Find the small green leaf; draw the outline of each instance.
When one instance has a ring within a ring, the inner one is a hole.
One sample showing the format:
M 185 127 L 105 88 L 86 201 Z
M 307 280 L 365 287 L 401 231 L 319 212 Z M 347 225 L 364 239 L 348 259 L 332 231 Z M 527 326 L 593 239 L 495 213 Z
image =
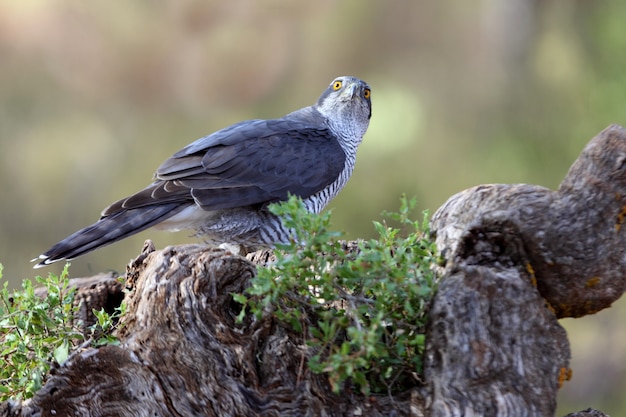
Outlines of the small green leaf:
M 55 348 L 53 354 L 56 361 L 60 364 L 64 363 L 67 358 L 68 358 L 69 352 L 69 347 L 70 349 L 69 343 L 65 342 Z

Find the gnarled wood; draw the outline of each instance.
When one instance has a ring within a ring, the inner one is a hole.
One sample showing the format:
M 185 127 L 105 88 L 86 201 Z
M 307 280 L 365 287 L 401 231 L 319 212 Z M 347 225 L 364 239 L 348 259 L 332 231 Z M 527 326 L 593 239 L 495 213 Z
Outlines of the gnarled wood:
M 357 394 L 333 395 L 325 376 L 312 374 L 305 365 L 310 352 L 300 336 L 270 320 L 258 322 L 251 317 L 242 325 L 234 322 L 241 306 L 232 300 L 231 294 L 243 291 L 256 269 L 250 261 L 221 250 L 212 250 L 200 245 L 170 247 L 158 252 L 147 244 L 146 251 L 128 267 L 127 278 L 134 286 L 127 299 L 127 311 L 117 332 L 122 344 L 98 349 L 89 348 L 77 353 L 58 369 L 38 395 L 23 407 L 21 416 L 69 415 L 74 416 L 303 416 L 328 416 L 387 415 L 394 410 L 398 416 L 409 415 L 410 408 L 422 409 L 419 396 L 415 392 L 396 398 L 384 396 L 365 400 Z
M 148 242 L 139 258 L 129 265 L 126 276 L 127 310 L 118 333 L 120 345 L 80 350 L 55 371 L 43 389 L 30 402 L 0 404 L 0 416 L 384 416 L 554 416 L 557 389 L 570 375 L 568 338 L 556 318 L 590 314 L 607 307 L 623 293 L 626 283 L 625 230 L 621 230 L 626 211 L 626 130 L 612 125 L 589 143 L 557 191 L 530 185 L 481 185 L 455 195 L 435 213 L 431 226 L 446 263 L 440 268 L 440 286 L 430 312 L 424 361 L 424 387 L 415 387 L 399 396 L 365 396 L 346 390 L 340 395 L 333 394 L 324 375 L 311 374 L 305 363 L 311 353 L 302 337 L 268 317 L 258 321 L 250 316 L 241 324 L 234 322 L 240 307 L 230 295 L 244 290 L 255 273 L 255 264 L 265 265 L 273 259 L 270 251 L 251 254 L 247 259 L 197 245 L 170 247 L 157 252 Z M 585 410 L 575 416 L 602 416 L 597 410 Z
M 449 272 L 442 281 L 430 313 L 430 325 L 427 338 L 424 377 L 427 383 L 430 415 L 434 417 L 466 415 L 509 417 L 526 416 L 553 416 L 556 408 L 556 396 L 559 386 L 567 376 L 570 357 L 569 345 L 566 334 L 525 272 L 514 266 L 500 266 L 467 265 Z
M 436 234 L 438 246 L 450 263 L 490 263 L 492 255 L 480 249 L 481 239 L 474 238 L 485 231 L 498 229 L 506 223 L 511 233 L 516 235 L 522 244 L 525 252 L 521 265 L 534 273 L 539 291 L 555 311 L 558 317 L 578 317 L 596 312 L 609 306 L 622 295 L 626 287 L 626 257 L 623 250 L 626 246 L 626 227 L 622 227 L 626 214 L 626 129 L 613 124 L 591 140 L 573 165 L 557 191 L 526 184 L 503 184 L 483 185 L 466 190 L 450 198 L 433 216 L 432 227 Z M 508 250 L 508 248 L 491 247 L 492 250 Z

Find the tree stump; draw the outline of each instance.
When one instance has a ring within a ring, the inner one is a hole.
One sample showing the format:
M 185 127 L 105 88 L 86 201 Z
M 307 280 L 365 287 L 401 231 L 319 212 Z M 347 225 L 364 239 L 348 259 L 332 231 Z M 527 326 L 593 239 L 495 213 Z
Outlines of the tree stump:
M 265 264 L 271 256 L 268 252 L 258 253 L 248 259 L 199 245 L 176 246 L 157 251 L 149 243 L 126 271 L 127 312 L 118 331 L 121 345 L 79 350 L 54 372 L 42 390 L 33 399 L 20 403 L 5 403 L 0 406 L 0 416 L 433 416 L 554 416 L 557 390 L 571 375 L 569 342 L 557 318 L 583 316 L 604 309 L 623 294 L 626 283 L 626 230 L 621 230 L 626 213 L 626 129 L 612 125 L 590 141 L 557 191 L 530 185 L 481 185 L 452 196 L 432 217 L 432 231 L 446 263 L 440 267 L 440 285 L 430 310 L 424 365 L 424 384 L 397 396 L 375 395 L 366 397 L 352 391 L 334 394 L 324 376 L 311 373 L 307 368 L 308 348 L 300 335 L 272 320 L 247 317 L 242 324 L 234 321 L 241 308 L 230 295 L 245 290 L 256 271 L 255 264 Z M 569 416 L 604 416 L 601 412 L 589 409 Z

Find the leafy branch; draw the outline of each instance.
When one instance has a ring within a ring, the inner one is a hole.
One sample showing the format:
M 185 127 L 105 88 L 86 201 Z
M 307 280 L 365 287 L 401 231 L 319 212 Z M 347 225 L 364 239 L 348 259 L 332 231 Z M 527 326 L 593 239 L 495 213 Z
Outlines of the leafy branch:
M 7 281 L 0 292 L 0 381 L 0 401 L 31 398 L 44 384 L 51 369 L 66 361 L 78 346 L 99 345 L 117 342 L 112 333 L 116 319 L 123 311 L 118 309 L 112 316 L 104 311 L 94 311 L 98 322 L 87 330 L 77 319 L 80 306 L 74 303 L 76 288 L 70 285 L 68 274 L 69 264 L 66 264 L 60 275 L 51 274 L 46 278 L 36 277 L 35 282 L 45 287 L 45 296 L 38 295 L 32 280 L 23 280 L 21 290 L 9 291 Z M 0 279 L 2 276 L 2 267 L 0 263 Z
M 272 315 L 282 323 L 303 335 L 310 349 L 309 369 L 317 373 L 326 372 L 333 388 L 337 393 L 349 379 L 364 393 L 375 392 L 395 392 L 419 381 L 425 339 L 424 334 L 428 306 L 436 290 L 436 278 L 431 267 L 438 261 L 434 244 L 429 237 L 427 213 L 420 222 L 409 219 L 416 202 L 402 197 L 400 210 L 396 213 L 384 213 L 391 223 L 398 223 L 394 228 L 385 222 L 373 222 L 379 238 L 359 241 L 357 249 L 350 250 L 340 238 L 342 234 L 330 230 L 330 211 L 319 215 L 308 213 L 300 200 L 292 196 L 287 202 L 271 206 L 271 211 L 281 217 L 285 225 L 294 231 L 294 239 L 290 244 L 279 247 L 275 254 L 277 261 L 265 268 L 260 268 L 246 294 L 236 294 L 235 299 L 245 305 L 239 317 L 241 321 L 247 312 L 251 312 L 258 317 Z

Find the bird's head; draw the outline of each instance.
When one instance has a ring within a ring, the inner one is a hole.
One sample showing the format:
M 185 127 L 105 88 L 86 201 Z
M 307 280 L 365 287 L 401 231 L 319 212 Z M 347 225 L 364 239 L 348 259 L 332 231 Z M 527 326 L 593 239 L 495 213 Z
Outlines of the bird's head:
M 349 76 L 342 76 L 334 79 L 326 90 L 322 93 L 315 106 L 320 113 L 328 119 L 329 123 L 342 129 L 348 129 L 361 138 L 366 131 L 371 117 L 371 90 L 369 85 L 365 82 L 355 77 Z

